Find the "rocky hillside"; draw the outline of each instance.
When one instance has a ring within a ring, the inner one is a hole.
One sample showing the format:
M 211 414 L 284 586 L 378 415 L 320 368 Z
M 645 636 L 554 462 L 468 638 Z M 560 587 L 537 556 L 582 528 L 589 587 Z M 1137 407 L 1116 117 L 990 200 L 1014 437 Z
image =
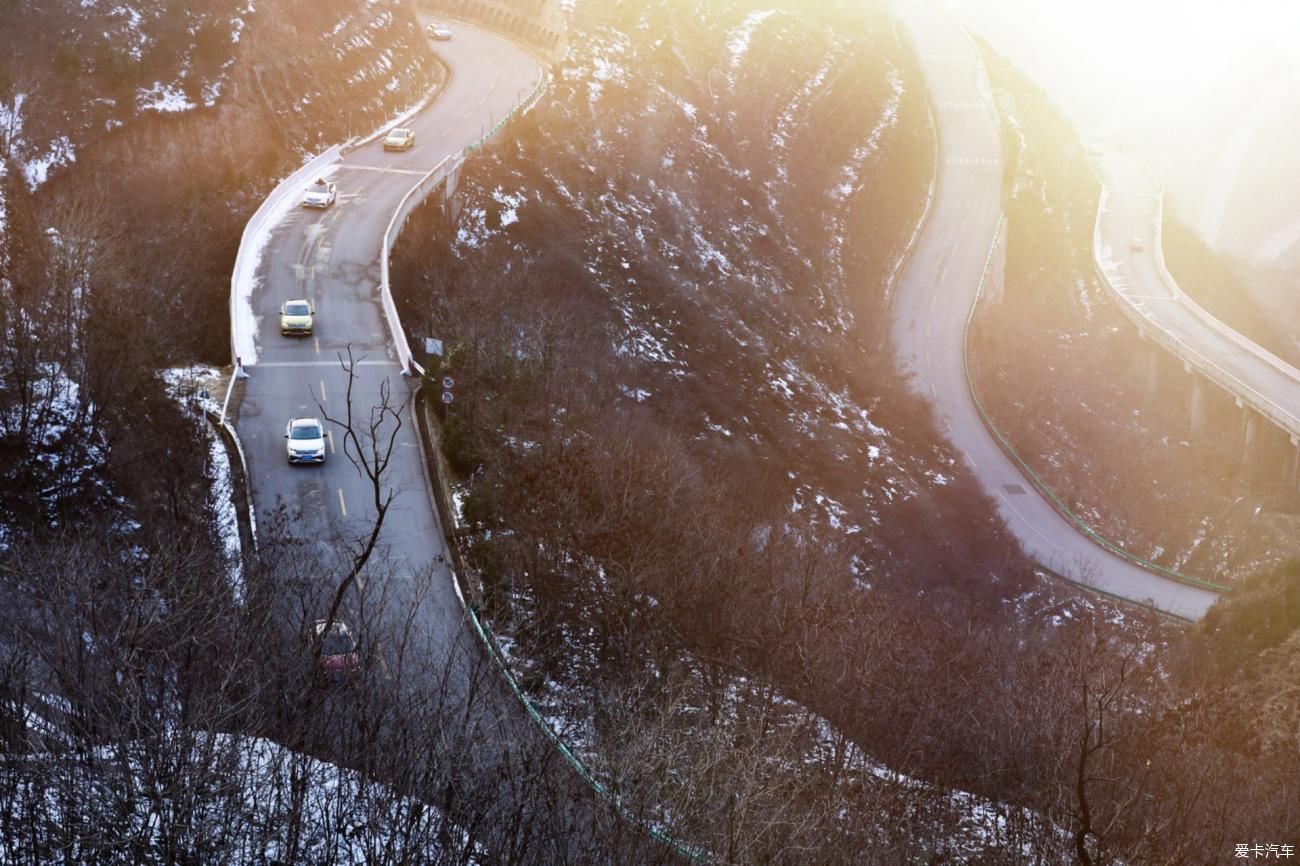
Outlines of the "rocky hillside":
M 462 172 L 454 220 L 433 204 L 413 216 L 399 245 L 392 277 L 413 337 L 438 336 L 450 350 L 435 371 L 455 378 L 455 398 L 444 425 L 444 450 L 461 477 L 460 497 L 485 605 L 534 697 L 628 795 L 667 808 L 689 840 L 724 846 L 729 821 L 745 842 L 743 862 L 793 862 L 790 851 L 816 850 L 815 863 L 860 862 L 870 842 L 883 863 L 949 851 L 947 829 L 912 834 L 904 811 L 944 828 L 963 821 L 953 788 L 1015 801 L 1047 768 L 1019 769 L 991 731 L 1022 727 L 1043 695 L 993 671 L 1021 652 L 1030 678 L 1059 638 L 1054 626 L 1088 619 L 1096 610 L 1032 573 L 995 520 L 993 510 L 933 428 L 927 407 L 897 374 L 888 338 L 891 289 L 928 197 L 934 145 L 921 82 L 901 33 L 883 6 L 665 2 L 620 9 L 578 4 L 571 52 L 545 99 Z M 887 822 L 836 819 L 872 813 L 887 795 L 827 743 L 854 743 L 881 765 L 935 782 Z M 736 790 L 734 814 L 700 790 Z M 972 723 L 955 735 L 951 710 L 960 705 Z
M 856 15 L 837 5 L 814 15 L 735 4 L 704 12 L 670 4 L 591 15 L 584 48 L 574 50 L 542 105 L 496 150 L 470 163 L 462 189 L 463 207 L 451 231 L 426 247 L 428 259 L 401 274 L 411 330 L 466 344 L 460 370 L 472 394 L 504 387 L 489 338 L 474 334 L 461 306 L 505 303 L 500 285 L 518 286 L 505 332 L 559 329 L 572 346 L 573 377 L 536 400 L 590 400 L 637 424 L 653 419 L 779 522 L 793 518 L 846 556 L 859 583 L 931 588 L 962 580 L 969 564 L 1001 544 L 987 522 L 944 519 L 969 512 L 979 497 L 929 427 L 928 410 L 898 379 L 886 339 L 891 283 L 927 197 L 933 146 L 922 92 L 893 24 L 876 10 Z M 488 402 L 457 407 L 478 436 L 494 436 L 500 422 Z M 557 412 L 540 404 L 517 435 L 532 440 L 555 419 Z M 914 531 L 919 521 L 945 540 L 936 545 Z M 698 13 L 717 23 L 705 33 L 691 23 Z
M 247 162 L 249 144 L 285 143 L 299 150 L 333 142 L 349 125 L 366 130 L 400 99 L 413 100 L 428 89 L 434 64 L 409 10 L 392 0 L 303 2 L 289 0 L 210 0 L 181 4 L 150 0 L 58 0 L 7 4 L 0 12 L 0 39 L 14 50 L 0 76 L 0 151 L 19 164 L 31 186 L 42 184 L 53 172 L 105 147 L 122 155 L 154 157 L 163 137 L 174 141 L 174 147 L 236 166 Z M 200 114 L 207 145 L 162 121 L 184 114 Z M 136 138 L 138 128 L 156 130 L 147 144 Z

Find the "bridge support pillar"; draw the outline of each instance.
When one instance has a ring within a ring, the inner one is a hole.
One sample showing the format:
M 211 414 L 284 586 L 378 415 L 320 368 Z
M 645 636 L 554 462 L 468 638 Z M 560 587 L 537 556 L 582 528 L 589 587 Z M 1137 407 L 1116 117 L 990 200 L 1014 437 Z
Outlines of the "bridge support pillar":
M 1194 433 L 1199 433 L 1203 431 L 1206 421 L 1206 414 L 1204 386 L 1202 376 L 1194 375 L 1192 383 L 1192 388 L 1190 402 L 1190 420 L 1191 428 Z
M 453 195 L 445 198 L 443 202 L 443 211 L 445 220 L 449 226 L 454 225 L 462 208 L 462 200 L 457 196 Z
M 1243 418 L 1241 438 L 1242 442 L 1242 462 L 1249 462 L 1257 440 L 1259 415 L 1247 406 L 1239 398 L 1235 404 L 1243 410 Z

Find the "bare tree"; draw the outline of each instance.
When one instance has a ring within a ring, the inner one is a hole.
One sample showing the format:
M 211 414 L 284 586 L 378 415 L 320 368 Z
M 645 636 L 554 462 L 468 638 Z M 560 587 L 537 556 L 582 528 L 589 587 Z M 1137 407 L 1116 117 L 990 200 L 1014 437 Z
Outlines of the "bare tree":
M 354 390 L 357 379 L 356 367 L 360 359 L 354 358 L 352 347 L 349 343 L 346 361 L 339 355 L 340 365 L 347 375 L 344 416 L 340 419 L 330 415 L 318 399 L 317 405 L 326 421 L 343 430 L 344 452 L 362 477 L 369 481 L 375 513 L 369 531 L 351 547 L 351 567 L 340 581 L 335 591 L 326 616 L 327 629 L 334 623 L 344 598 L 371 557 L 380 536 L 386 514 L 396 491 L 385 484 L 387 470 L 391 461 L 402 424 L 402 416 L 409 404 L 409 398 L 398 404 L 393 403 L 388 379 L 380 382 L 380 403 L 371 407 L 364 418 L 359 417 L 354 407 Z

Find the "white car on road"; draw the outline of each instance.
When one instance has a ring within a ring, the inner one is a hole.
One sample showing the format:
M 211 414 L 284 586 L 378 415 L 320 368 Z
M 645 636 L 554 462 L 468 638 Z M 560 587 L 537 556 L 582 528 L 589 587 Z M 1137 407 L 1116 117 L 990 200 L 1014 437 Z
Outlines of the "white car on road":
M 303 206 L 317 208 L 328 208 L 335 202 L 337 195 L 336 184 L 319 179 L 308 187 L 303 197 Z
M 314 311 L 310 302 L 305 299 L 295 299 L 286 301 L 282 306 L 280 313 L 280 330 L 283 336 L 298 335 L 309 336 L 313 334 L 313 322 Z
M 452 34 L 450 30 L 445 24 L 437 23 L 432 23 L 426 26 L 426 32 L 430 38 L 439 41 L 448 41 L 452 39 Z
M 312 463 L 323 464 L 325 460 L 325 429 L 319 419 L 312 417 L 292 418 L 288 423 L 285 436 L 287 441 L 287 456 L 289 464 L 302 463 Z
M 1142 238 L 1135 237 L 1131 240 L 1129 245 L 1131 250 L 1137 252 L 1141 252 L 1145 250 L 1145 243 Z

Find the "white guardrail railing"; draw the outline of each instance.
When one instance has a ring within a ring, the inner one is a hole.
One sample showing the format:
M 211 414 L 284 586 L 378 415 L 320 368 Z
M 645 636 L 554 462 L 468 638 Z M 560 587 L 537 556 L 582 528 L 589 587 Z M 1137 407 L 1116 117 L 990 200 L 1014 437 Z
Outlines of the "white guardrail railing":
M 1300 419 L 1176 335 L 1165 330 L 1143 312 L 1121 287 L 1113 283 L 1113 260 L 1108 256 L 1103 259 L 1102 221 L 1109 197 L 1109 189 L 1103 185 L 1097 213 L 1094 235 L 1094 263 L 1106 286 L 1119 301 L 1122 310 L 1141 332 L 1183 361 L 1289 434 L 1293 440 L 1300 439 Z M 1300 387 L 1300 371 L 1225 325 L 1207 312 L 1181 291 L 1166 268 L 1162 251 L 1161 223 L 1163 211 L 1163 191 L 1160 192 L 1153 242 L 1158 266 L 1163 279 L 1175 296 L 1176 300 L 1217 332 L 1290 378 Z M 1110 269 L 1104 262 L 1110 262 Z

